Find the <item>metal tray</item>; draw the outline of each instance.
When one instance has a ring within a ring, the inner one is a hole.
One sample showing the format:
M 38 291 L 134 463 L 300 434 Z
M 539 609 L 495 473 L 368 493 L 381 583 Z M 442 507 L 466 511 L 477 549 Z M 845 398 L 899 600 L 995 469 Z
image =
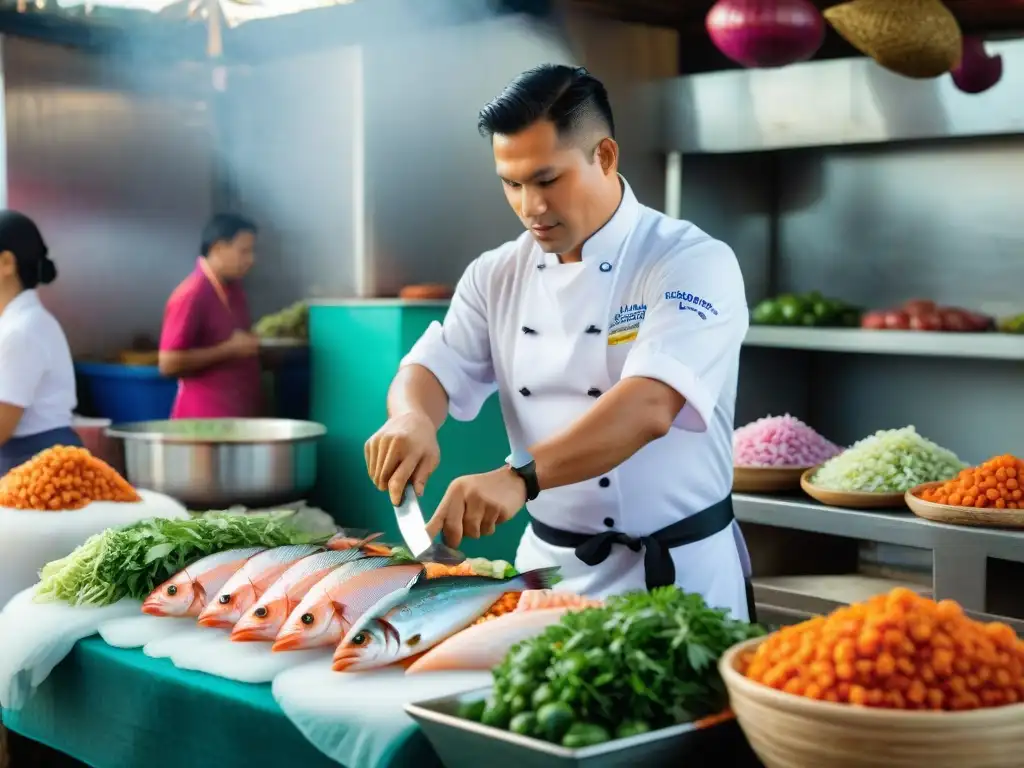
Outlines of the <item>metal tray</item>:
M 709 718 L 701 723 L 680 725 L 583 749 L 573 750 L 460 718 L 456 715 L 462 704 L 486 698 L 491 693 L 491 686 L 460 694 L 406 705 L 405 710 L 417 722 L 446 768 L 612 768 L 649 768 L 689 766 L 727 766 L 737 768 L 760 765 L 753 756 L 734 718 Z

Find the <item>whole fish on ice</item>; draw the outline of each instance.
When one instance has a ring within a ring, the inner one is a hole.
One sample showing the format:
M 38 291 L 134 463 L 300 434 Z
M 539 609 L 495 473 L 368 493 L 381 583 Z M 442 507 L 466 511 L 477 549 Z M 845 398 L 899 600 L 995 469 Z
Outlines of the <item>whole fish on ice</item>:
M 263 546 L 223 551 L 201 558 L 173 576 L 155 589 L 143 602 L 142 612 L 152 616 L 197 617 L 206 606 L 210 595 L 217 593 L 230 578 L 252 557 L 266 550 Z
M 514 645 L 541 634 L 548 626 L 559 622 L 566 612 L 602 606 L 603 602 L 570 593 L 547 590 L 534 590 L 521 593 L 514 612 L 484 620 L 456 633 L 428 651 L 408 667 L 407 674 L 440 671 L 463 670 L 489 670 L 498 665 Z
M 419 563 L 396 564 L 389 558 L 370 557 L 346 564 L 331 572 L 314 586 L 286 620 L 273 645 L 273 651 L 287 651 L 335 645 L 343 638 L 347 630 L 371 607 L 384 597 L 414 581 L 425 571 Z
M 199 615 L 198 624 L 205 627 L 231 628 L 241 617 L 286 570 L 297 561 L 323 549 L 313 545 L 293 545 L 272 548 L 252 557 L 218 590 L 216 599 L 210 601 Z
M 471 576 L 455 576 L 432 579 L 421 578 L 385 597 L 370 609 L 353 626 L 335 651 L 333 667 L 335 671 L 357 671 L 387 666 L 426 651 L 467 627 L 483 615 L 505 593 L 549 588 L 559 567 L 536 569 L 507 579 Z
M 362 550 L 357 548 L 347 548 L 342 550 L 322 552 L 305 557 L 292 565 L 281 576 L 242 616 L 232 630 L 231 639 L 240 642 L 263 641 L 273 642 L 289 616 L 313 587 L 332 571 L 343 565 L 365 557 Z

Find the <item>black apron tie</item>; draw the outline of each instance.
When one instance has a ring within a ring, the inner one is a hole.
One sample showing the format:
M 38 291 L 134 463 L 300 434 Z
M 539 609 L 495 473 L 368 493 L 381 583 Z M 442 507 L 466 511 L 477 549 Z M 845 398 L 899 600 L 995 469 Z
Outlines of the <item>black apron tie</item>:
M 538 538 L 551 546 L 574 549 L 576 557 L 588 566 L 597 566 L 608 558 L 615 545 L 625 546 L 635 553 L 644 550 L 645 580 L 648 589 L 674 585 L 676 574 L 671 553 L 672 549 L 703 540 L 727 528 L 734 519 L 731 495 L 698 513 L 683 519 L 647 536 L 635 537 L 613 530 L 592 534 L 577 533 L 554 528 L 531 517 L 531 527 Z M 755 621 L 755 609 L 751 585 L 747 579 L 747 598 L 750 621 Z

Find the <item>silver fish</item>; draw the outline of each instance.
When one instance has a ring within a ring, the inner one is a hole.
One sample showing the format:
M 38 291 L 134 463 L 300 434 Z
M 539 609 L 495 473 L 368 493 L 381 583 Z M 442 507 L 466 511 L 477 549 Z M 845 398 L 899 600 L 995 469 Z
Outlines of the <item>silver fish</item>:
M 353 626 L 335 651 L 333 667 L 335 671 L 357 671 L 387 666 L 426 651 L 470 625 L 484 614 L 505 593 L 549 588 L 559 567 L 533 570 L 507 579 L 467 576 L 457 576 L 432 579 L 421 578 L 383 598 L 371 608 Z

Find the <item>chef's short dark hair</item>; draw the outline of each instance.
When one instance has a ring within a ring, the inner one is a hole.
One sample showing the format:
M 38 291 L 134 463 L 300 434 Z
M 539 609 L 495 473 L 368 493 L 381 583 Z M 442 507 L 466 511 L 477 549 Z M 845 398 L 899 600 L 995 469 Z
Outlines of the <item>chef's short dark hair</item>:
M 541 120 L 548 120 L 553 123 L 560 137 L 570 137 L 582 130 L 589 130 L 596 126 L 614 138 L 614 119 L 607 92 L 604 85 L 585 68 L 551 64 L 544 64 L 525 71 L 508 84 L 501 94 L 485 106 L 479 113 L 478 126 L 481 135 L 491 139 L 495 134 L 514 135 Z
M 218 213 L 211 217 L 202 232 L 201 251 L 202 256 L 208 256 L 213 247 L 220 242 L 232 242 L 240 233 L 247 232 L 255 235 L 258 231 L 257 227 L 254 222 L 240 215 L 231 213 Z

